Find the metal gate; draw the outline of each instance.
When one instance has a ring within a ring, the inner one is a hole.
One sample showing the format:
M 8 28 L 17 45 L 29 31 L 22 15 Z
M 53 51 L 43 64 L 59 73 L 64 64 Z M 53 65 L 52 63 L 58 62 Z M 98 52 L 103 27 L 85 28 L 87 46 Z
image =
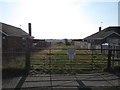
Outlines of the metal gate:
M 40 89 L 41 88 L 47 90 L 53 90 L 53 88 L 58 88 L 60 87 L 64 89 L 65 90 L 64 87 L 72 89 L 73 88 L 88 88 L 85 90 L 91 90 L 91 88 L 86 86 L 83 82 L 84 81 L 92 78 L 98 80 L 98 78 L 100 78 L 104 76 L 102 73 L 105 71 L 115 71 L 114 68 L 116 68 L 120 67 L 120 58 L 119 56 L 120 50 L 110 49 L 88 49 L 76 47 L 73 45 L 66 45 L 61 43 L 53 44 L 51 42 L 46 44 L 45 47 L 40 47 L 36 49 L 31 49 L 28 47 L 29 43 L 27 41 L 26 43 L 26 47 L 24 55 L 25 55 L 25 64 L 24 62 L 25 68 L 24 66 L 25 71 L 24 75 L 22 77 L 16 87 L 17 90 L 38 88 Z M 102 79 L 104 81 L 106 77 Z M 94 82 L 94 80 L 91 80 L 91 82 Z M 118 53 L 118 55 L 114 54 L 117 53 Z
M 116 55 L 112 55 L 115 53 L 112 53 L 114 50 L 103 49 L 101 53 L 101 49 L 85 49 L 76 47 L 72 45 L 67 45 L 67 46 L 63 44 L 51 44 L 51 43 L 47 46 L 49 47 L 41 48 L 40 48 L 37 50 L 32 51 L 30 59 L 30 75 L 34 75 L 49 74 L 75 74 L 90 73 L 94 73 L 102 72 L 106 70 L 111 68 L 111 66 L 118 66 L 119 64 L 118 62 L 120 61 L 118 57 L 112 57 Z M 103 53 L 103 51 L 107 51 L 107 53 Z

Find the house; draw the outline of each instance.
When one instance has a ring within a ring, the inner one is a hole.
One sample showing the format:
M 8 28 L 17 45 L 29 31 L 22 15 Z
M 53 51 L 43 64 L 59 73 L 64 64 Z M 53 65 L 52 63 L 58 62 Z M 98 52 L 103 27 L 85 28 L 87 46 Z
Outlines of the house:
M 43 39 L 33 39 L 33 50 L 39 50 L 45 48 L 49 46 L 49 43 L 47 42 Z
M 16 57 L 20 55 L 22 51 L 23 52 L 25 51 L 25 47 L 26 39 L 32 40 L 33 37 L 32 37 L 27 33 L 20 28 L 10 25 L 0 22 L 0 32 L 2 36 L 2 58 L 3 64 L 9 60 L 13 57 L 15 58 Z M 29 46 L 31 45 L 30 43 Z
M 73 39 L 72 41 L 74 46 L 85 49 L 90 49 L 91 45 L 91 44 L 86 41 L 87 40 L 81 39 Z
M 101 31 L 101 27 L 99 28 L 99 32 L 97 32 L 83 39 L 86 40 L 87 40 L 87 42 L 91 43 L 91 48 L 100 49 L 102 50 L 103 48 L 108 49 L 120 49 L 120 26 L 111 26 L 106 28 L 102 30 Z
M 2 33 L 2 47 L 3 45 L 2 50 L 5 51 L 14 50 L 15 51 L 24 49 L 23 48 L 23 46 L 25 38 L 30 38 L 30 39 L 34 38 L 32 37 L 27 33 L 20 28 L 9 25 L 4 23 L 0 23 L 1 28 L 0 32 Z
M 107 43 L 111 45 L 113 44 L 118 45 L 120 44 L 120 27 L 118 26 L 114 26 L 112 27 L 108 27 L 102 30 L 100 30 L 101 28 L 100 29 L 99 27 L 99 32 L 96 33 L 89 36 L 83 39 L 86 40 L 88 41 L 86 42 L 89 42 L 93 44 L 94 45 L 101 45 L 105 43 Z

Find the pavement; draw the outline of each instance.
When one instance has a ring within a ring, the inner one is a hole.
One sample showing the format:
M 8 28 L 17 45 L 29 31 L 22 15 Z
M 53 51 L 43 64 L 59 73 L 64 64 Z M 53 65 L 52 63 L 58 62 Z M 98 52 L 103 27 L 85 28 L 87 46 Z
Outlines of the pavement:
M 91 74 L 79 74 L 75 75 L 61 74 L 57 74 L 51 75 L 51 76 L 47 74 L 43 75 L 32 76 L 28 76 L 22 79 L 22 81 L 20 81 L 20 77 L 16 80 L 16 83 L 15 80 L 10 84 L 9 84 L 9 81 L 6 85 L 4 81 L 3 87 L 7 88 L 7 87 L 9 88 L 15 87 L 22 88 L 19 90 L 108 90 L 108 89 L 105 89 L 103 87 L 108 87 L 109 89 L 109 90 L 116 90 L 120 90 L 120 88 L 118 89 L 114 89 L 114 87 L 119 87 L 120 85 L 120 79 L 119 77 L 109 73 L 95 73 Z M 99 89 L 94 89 L 94 87 L 98 88 L 99 87 L 101 88 Z M 11 84 L 14 83 L 14 85 L 11 85 Z M 18 83 L 19 80 L 20 82 Z M 12 86 L 10 87 L 10 85 Z M 104 89 L 100 89 L 102 88 Z
M 17 88 L 16 87 L 22 77 L 13 77 L 15 78 L 11 78 L 3 79 L 2 82 L 2 88 L 7 89 Z

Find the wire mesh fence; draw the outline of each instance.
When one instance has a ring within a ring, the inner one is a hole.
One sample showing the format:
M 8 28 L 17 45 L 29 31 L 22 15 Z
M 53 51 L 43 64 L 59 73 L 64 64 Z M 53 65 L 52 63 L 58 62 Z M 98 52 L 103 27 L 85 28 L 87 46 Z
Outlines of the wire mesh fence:
M 15 77 L 20 75 L 23 76 L 21 75 L 25 73 L 23 73 L 25 69 L 25 52 L 19 51 L 21 52 L 17 52 L 12 50 L 8 52 L 3 52 L 2 55 L 2 76 L 3 80 L 5 78 Z

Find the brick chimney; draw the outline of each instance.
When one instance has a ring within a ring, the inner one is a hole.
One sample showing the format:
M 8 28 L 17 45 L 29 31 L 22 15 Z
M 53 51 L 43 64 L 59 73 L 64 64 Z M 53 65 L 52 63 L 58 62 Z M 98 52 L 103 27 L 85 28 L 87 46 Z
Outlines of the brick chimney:
M 29 34 L 31 37 L 31 23 L 28 23 L 28 26 Z
M 99 32 L 100 32 L 102 28 L 100 26 L 99 28 Z

